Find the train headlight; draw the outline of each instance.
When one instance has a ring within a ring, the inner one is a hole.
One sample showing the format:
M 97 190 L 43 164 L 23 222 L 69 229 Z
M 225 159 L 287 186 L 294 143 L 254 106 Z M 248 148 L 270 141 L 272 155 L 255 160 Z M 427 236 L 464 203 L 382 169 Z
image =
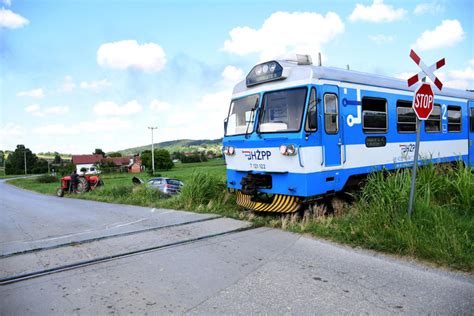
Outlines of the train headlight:
M 225 155 L 231 156 L 235 154 L 235 147 L 231 146 L 226 146 L 225 148 L 224 146 L 224 151 Z
M 292 144 L 288 144 L 290 145 L 281 145 L 279 149 L 279 150 L 282 155 L 289 156 L 293 156 L 297 154 L 296 146 Z

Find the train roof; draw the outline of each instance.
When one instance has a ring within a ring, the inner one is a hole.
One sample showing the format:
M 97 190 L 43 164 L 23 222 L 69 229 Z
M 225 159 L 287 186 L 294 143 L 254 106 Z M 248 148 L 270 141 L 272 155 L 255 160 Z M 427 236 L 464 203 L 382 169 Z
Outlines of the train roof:
M 357 84 L 376 87 L 393 89 L 405 91 L 410 91 L 414 92 L 421 83 L 418 83 L 409 88 L 407 85 L 407 81 L 395 78 L 380 75 L 333 67 L 309 65 L 298 65 L 295 61 L 275 60 L 285 69 L 291 69 L 287 78 L 283 80 L 269 82 L 247 87 L 246 80 L 239 82 L 234 89 L 233 94 L 237 94 L 250 93 L 254 91 L 261 91 L 263 87 L 270 87 L 276 83 L 284 83 L 291 86 L 291 82 L 296 82 L 300 83 L 306 81 L 309 83 L 313 80 L 330 80 L 353 84 Z M 443 88 L 441 92 L 435 87 L 433 89 L 436 95 L 460 98 L 470 100 L 474 100 L 474 92 L 472 91 L 449 88 Z

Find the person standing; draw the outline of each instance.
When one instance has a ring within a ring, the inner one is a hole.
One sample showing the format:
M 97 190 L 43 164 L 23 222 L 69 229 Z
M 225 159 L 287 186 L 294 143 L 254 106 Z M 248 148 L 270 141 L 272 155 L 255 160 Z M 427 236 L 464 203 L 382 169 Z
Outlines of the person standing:
M 75 169 L 74 169 L 70 176 L 70 190 L 71 194 L 72 192 L 76 193 L 77 191 L 78 177 L 79 177 Z

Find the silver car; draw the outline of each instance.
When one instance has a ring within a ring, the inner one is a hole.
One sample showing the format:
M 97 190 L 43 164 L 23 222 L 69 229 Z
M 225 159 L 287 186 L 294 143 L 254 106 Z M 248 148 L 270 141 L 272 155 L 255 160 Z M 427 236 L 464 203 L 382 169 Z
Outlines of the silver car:
M 147 181 L 147 186 L 158 189 L 159 190 L 166 195 L 170 196 L 178 194 L 183 184 L 182 182 L 176 179 L 167 178 L 161 177 L 156 177 L 158 178 L 153 178 Z

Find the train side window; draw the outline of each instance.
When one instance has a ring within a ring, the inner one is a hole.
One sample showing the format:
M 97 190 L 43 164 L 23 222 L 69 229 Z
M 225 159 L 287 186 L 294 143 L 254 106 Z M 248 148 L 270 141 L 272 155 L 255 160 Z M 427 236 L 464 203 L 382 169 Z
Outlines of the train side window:
M 470 131 L 473 132 L 474 132 L 474 108 L 470 108 Z
M 317 125 L 317 108 L 316 89 L 312 88 L 310 93 L 310 97 L 309 99 L 307 117 L 305 127 L 305 131 L 312 132 L 316 131 L 318 126 Z
M 334 134 L 338 133 L 339 126 L 338 103 L 337 95 L 329 93 L 324 95 L 324 102 L 325 130 L 327 134 Z
M 460 107 L 452 106 L 448 106 L 447 115 L 448 113 L 448 132 L 461 132 L 461 109 Z
M 441 130 L 441 106 L 438 104 L 434 104 L 433 109 L 429 117 L 425 122 L 425 132 L 429 133 L 436 132 L 440 132 Z
M 374 98 L 370 98 L 366 97 L 362 99 L 362 109 L 363 125 L 363 129 L 364 133 L 386 133 L 388 128 L 387 115 L 387 101 L 384 99 Z
M 412 133 L 416 132 L 416 115 L 412 107 L 412 103 L 407 101 L 397 101 L 397 131 L 400 133 Z

